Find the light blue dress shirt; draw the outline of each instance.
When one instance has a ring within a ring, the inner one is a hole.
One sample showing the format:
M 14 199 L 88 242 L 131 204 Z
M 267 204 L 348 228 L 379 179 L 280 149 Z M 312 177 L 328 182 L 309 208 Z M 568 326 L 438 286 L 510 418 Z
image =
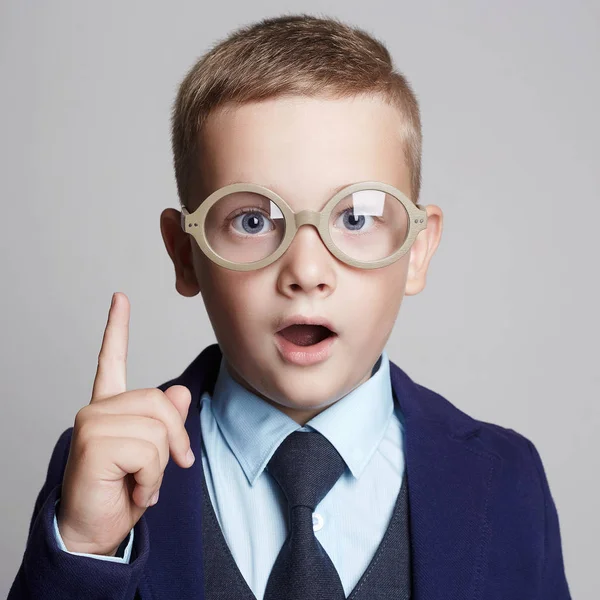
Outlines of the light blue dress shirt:
M 388 356 L 384 350 L 377 371 L 365 382 L 302 426 L 281 411 L 247 390 L 231 378 L 223 356 L 213 394 L 203 393 L 201 400 L 202 461 L 209 495 L 224 537 L 240 571 L 256 598 L 262 600 L 270 572 L 287 535 L 287 504 L 283 492 L 265 467 L 282 441 L 293 431 L 318 431 L 332 443 L 346 463 L 347 469 L 313 512 L 313 529 L 317 538 L 331 559 L 340 577 L 346 597 L 350 594 L 374 556 L 390 521 L 404 473 L 404 422 L 399 406 L 393 399 Z M 98 559 L 129 562 L 133 537 L 133 530 L 123 558 L 84 554 Z M 55 532 L 62 549 L 66 551 L 59 534 L 55 519 Z

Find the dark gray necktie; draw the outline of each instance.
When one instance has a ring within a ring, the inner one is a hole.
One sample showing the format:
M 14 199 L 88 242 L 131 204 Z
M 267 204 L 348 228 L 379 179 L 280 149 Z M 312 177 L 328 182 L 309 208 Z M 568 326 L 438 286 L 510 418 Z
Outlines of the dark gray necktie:
M 290 528 L 286 539 L 277 557 L 267 582 L 264 600 L 343 600 L 345 596 L 340 578 L 330 558 L 314 534 L 312 516 L 315 508 L 326 495 L 345 470 L 345 462 L 332 444 L 321 433 L 314 431 L 294 431 L 282 442 L 268 463 L 268 470 L 283 490 L 288 502 Z

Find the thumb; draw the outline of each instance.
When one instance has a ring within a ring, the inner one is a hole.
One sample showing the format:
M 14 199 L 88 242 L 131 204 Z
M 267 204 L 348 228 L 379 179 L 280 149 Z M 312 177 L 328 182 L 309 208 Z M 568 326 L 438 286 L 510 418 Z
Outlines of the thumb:
M 185 424 L 191 402 L 191 393 L 189 389 L 182 385 L 173 385 L 164 392 L 169 399 L 181 415 L 182 419 Z

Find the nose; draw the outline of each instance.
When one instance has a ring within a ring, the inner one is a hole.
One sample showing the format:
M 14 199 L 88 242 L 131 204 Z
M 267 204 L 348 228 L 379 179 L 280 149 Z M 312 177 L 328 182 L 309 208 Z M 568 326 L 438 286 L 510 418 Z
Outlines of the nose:
M 288 295 L 298 291 L 303 291 L 307 294 L 317 290 L 322 294 L 329 295 L 335 287 L 335 269 L 334 264 L 337 259 L 330 253 L 321 238 L 315 226 L 307 224 L 299 227 L 294 238 L 284 254 L 279 258 L 280 268 L 278 285 L 281 292 Z

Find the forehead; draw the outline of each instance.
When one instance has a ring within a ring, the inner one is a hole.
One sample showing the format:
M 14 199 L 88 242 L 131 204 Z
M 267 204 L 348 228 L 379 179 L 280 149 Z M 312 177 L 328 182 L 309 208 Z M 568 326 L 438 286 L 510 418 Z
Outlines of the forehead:
M 206 195 L 227 184 L 239 182 L 257 183 L 268 187 L 285 198 L 292 207 L 301 205 L 317 209 L 340 188 L 359 181 L 374 180 L 394 185 L 408 195 L 410 191 L 409 173 L 405 161 L 401 132 L 403 126 L 400 112 L 377 96 L 355 96 L 339 99 L 289 96 L 218 109 L 209 116 L 199 139 L 201 151 L 199 168 L 203 191 Z

